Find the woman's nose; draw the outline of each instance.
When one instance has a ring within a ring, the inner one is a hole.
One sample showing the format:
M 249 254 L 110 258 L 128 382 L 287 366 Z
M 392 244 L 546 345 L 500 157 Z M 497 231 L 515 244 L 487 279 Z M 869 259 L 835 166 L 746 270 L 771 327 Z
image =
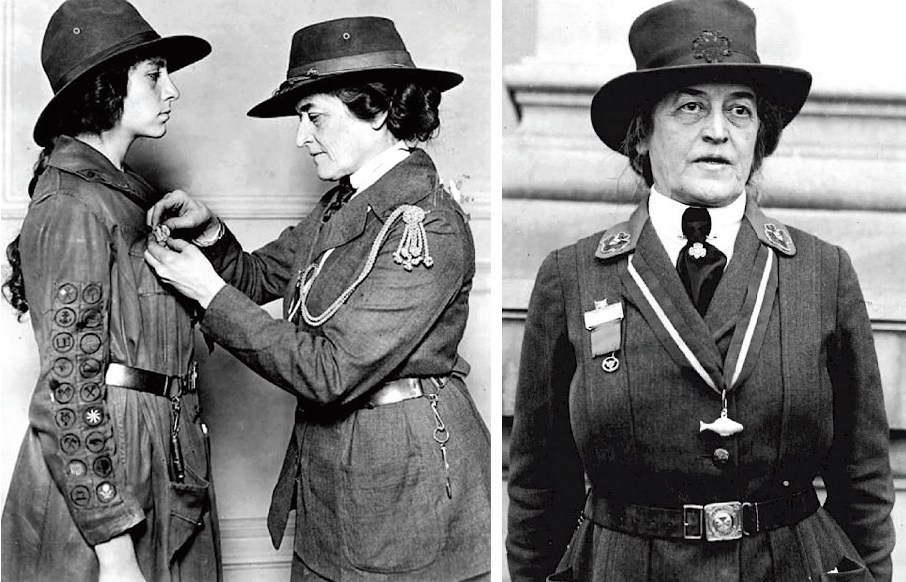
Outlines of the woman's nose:
M 297 147 L 303 147 L 307 145 L 311 142 L 311 133 L 307 126 L 308 124 L 306 120 L 302 119 L 299 124 L 298 131 L 297 129 L 296 143 Z
M 705 121 L 704 133 L 703 138 L 709 141 L 720 142 L 728 141 L 728 133 L 727 120 L 722 109 L 718 108 L 713 108 Z
M 163 75 L 164 82 L 163 85 L 163 93 L 164 99 L 169 100 L 176 100 L 180 97 L 180 93 L 178 89 L 172 80 L 169 74 L 165 72 Z

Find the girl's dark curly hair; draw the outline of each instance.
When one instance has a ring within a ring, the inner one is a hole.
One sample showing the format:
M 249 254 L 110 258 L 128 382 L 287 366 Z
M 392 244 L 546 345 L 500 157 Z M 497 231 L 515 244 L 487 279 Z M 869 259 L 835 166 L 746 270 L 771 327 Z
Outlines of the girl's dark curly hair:
M 156 55 L 135 52 L 128 55 L 127 60 L 120 60 L 113 66 L 94 76 L 78 81 L 78 85 L 67 90 L 68 97 L 55 105 L 52 130 L 53 142 L 40 152 L 28 189 L 29 196 L 33 195 L 39 179 L 47 167 L 47 161 L 53 149 L 56 138 L 61 135 L 74 136 L 82 134 L 99 134 L 113 128 L 121 118 L 123 111 L 123 103 L 126 96 L 129 70 L 136 64 L 149 59 L 157 59 Z M 25 288 L 19 249 L 19 235 L 7 247 L 6 253 L 11 269 L 10 275 L 2 285 L 3 295 L 16 311 L 19 320 L 29 309 L 25 294 Z
M 386 126 L 393 136 L 402 141 L 428 142 L 435 135 L 440 123 L 438 110 L 441 98 L 441 91 L 432 86 L 426 86 L 410 81 L 389 82 L 375 81 L 352 87 L 343 88 L 330 92 L 343 102 L 356 117 L 369 122 L 382 113 L 387 112 Z
M 629 158 L 631 168 L 644 180 L 649 189 L 654 183 L 650 159 L 647 153 L 639 153 L 639 146 L 651 136 L 654 130 L 653 111 L 660 98 L 644 102 L 637 110 L 628 127 L 626 136 L 621 146 L 620 152 Z M 756 106 L 759 123 L 752 166 L 747 184 L 760 168 L 765 158 L 773 153 L 777 146 L 784 126 L 783 110 L 772 101 L 756 96 Z

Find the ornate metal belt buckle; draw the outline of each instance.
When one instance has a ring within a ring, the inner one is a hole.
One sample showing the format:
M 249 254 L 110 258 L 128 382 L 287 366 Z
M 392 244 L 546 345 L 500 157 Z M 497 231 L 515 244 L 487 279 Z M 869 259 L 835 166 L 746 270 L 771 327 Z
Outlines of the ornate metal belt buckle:
M 742 537 L 742 503 L 734 501 L 708 504 L 704 506 L 704 514 L 705 534 L 707 541 L 725 541 L 738 539 Z

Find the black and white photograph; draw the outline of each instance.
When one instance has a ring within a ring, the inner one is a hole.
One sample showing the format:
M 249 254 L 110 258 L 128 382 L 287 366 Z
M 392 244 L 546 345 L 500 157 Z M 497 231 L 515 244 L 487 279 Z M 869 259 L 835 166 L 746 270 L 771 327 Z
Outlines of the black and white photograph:
M 906 79 L 896 64 L 902 36 L 894 3 L 687 0 L 591 3 L 569 0 L 504 0 L 504 13 L 521 22 L 504 30 L 502 178 L 503 450 L 506 579 L 516 582 L 547 580 L 594 581 L 705 581 L 906 580 L 904 489 L 906 318 L 902 300 L 906 289 Z
M 251 2 L 223 0 L 0 0 L 0 507 L 0 581 L 14 582 L 906 582 L 906 80 L 901 7 L 891 0 L 461 0 L 334 0 Z
M 491 565 L 491 428 L 495 396 L 490 345 L 497 337 L 491 301 L 491 6 L 483 2 L 188 2 L 133 0 L 10 0 L 3 4 L 3 284 L 3 313 L 2 577 L 3 581 L 140 581 L 489 580 Z

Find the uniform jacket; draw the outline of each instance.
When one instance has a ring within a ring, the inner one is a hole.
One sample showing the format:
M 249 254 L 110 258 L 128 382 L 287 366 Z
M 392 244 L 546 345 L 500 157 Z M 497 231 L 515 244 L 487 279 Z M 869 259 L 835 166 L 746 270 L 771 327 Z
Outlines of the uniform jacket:
M 474 265 L 473 241 L 461 209 L 440 186 L 432 161 L 423 151 L 417 150 L 353 199 L 325 223 L 322 216 L 331 192 L 308 217 L 256 252 L 245 255 L 230 233 L 205 252 L 229 284 L 214 297 L 202 320 L 202 330 L 262 376 L 298 398 L 297 421 L 271 507 L 270 523 L 275 545 L 280 545 L 293 488 L 297 498 L 295 551 L 308 567 L 329 580 L 460 580 L 489 570 L 489 443 L 487 431 L 460 376 L 454 376 L 439 393 L 438 411 L 451 436 L 446 446 L 453 496 L 446 495 L 443 456 L 432 435 L 438 424 L 426 397 L 373 408 L 363 407 L 367 398 L 385 381 L 408 377 L 449 377 L 458 363 L 457 348 L 466 325 Z M 332 249 L 313 284 L 305 306 L 317 318 L 339 300 L 339 309 L 322 324 L 310 325 L 298 316 L 277 321 L 256 305 L 280 298 L 284 300 L 284 318 L 288 317 L 302 271 Z M 390 218 L 403 204 L 424 210 L 425 247 L 434 262 L 405 268 L 394 255 L 400 248 L 407 218 Z M 343 302 L 341 298 L 363 271 L 368 273 Z
M 869 319 L 851 262 L 843 250 L 765 217 L 750 198 L 734 251 L 704 319 L 697 314 L 647 217 L 647 203 L 643 203 L 628 222 L 548 255 L 538 274 L 526 323 L 510 454 L 508 560 L 513 582 L 550 580 L 706 581 L 890 580 L 894 535 L 890 513 L 894 496 L 888 457 L 888 429 Z M 647 538 L 603 528 L 580 516 L 585 496 L 585 477 L 593 495 L 630 504 L 679 509 L 684 505 L 736 500 L 755 502 L 779 498 L 807 488 L 820 475 L 828 491 L 823 507 L 797 524 L 733 541 L 713 542 Z M 769 252 L 776 262 L 776 286 L 765 283 L 765 320 L 757 327 L 739 384 L 728 393 L 728 416 L 743 425 L 743 431 L 727 438 L 700 429 L 699 421 L 710 422 L 720 414 L 720 399 L 669 339 L 631 273 L 629 263 L 651 291 L 707 372 L 720 375 L 738 326 L 747 325 L 743 314 L 752 284 Z M 609 373 L 601 367 L 606 355 L 594 355 L 582 315 L 603 299 L 624 305 L 617 369 Z
M 35 188 L 21 232 L 20 247 L 27 299 L 41 366 L 29 412 L 30 427 L 23 442 L 3 514 L 3 579 L 17 582 L 37 580 L 97 580 L 97 561 L 92 546 L 128 531 L 132 534 L 140 567 L 148 581 L 217 580 L 219 571 L 211 520 L 207 457 L 196 394 L 186 394 L 181 401 L 180 437 L 187 473 L 183 483 L 170 483 L 169 468 L 171 405 L 167 398 L 104 384 L 105 372 L 111 361 L 171 376 L 186 374 L 193 356 L 193 323 L 184 305 L 161 286 L 142 258 L 148 232 L 144 224 L 145 211 L 155 199 L 149 186 L 136 175 L 116 170 L 102 154 L 78 140 L 60 137 Z

